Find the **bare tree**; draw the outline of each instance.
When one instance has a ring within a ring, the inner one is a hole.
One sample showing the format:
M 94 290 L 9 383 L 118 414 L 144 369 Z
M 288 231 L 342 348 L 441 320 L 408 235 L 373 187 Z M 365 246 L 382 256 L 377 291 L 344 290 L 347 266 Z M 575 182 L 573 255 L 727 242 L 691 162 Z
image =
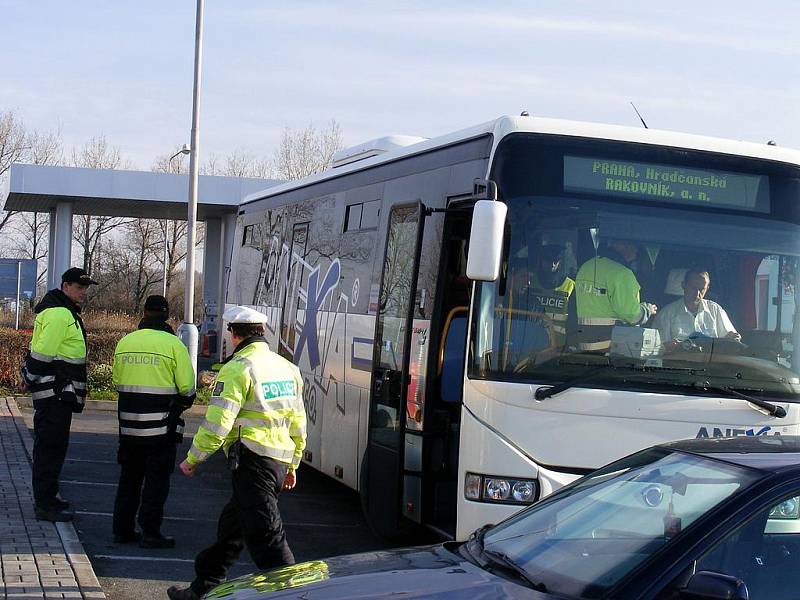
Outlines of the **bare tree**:
M 284 129 L 279 146 L 273 155 L 272 170 L 277 178 L 290 180 L 299 179 L 322 171 L 331 166 L 333 155 L 343 147 L 343 137 L 340 125 L 333 119 L 324 130 L 317 130 L 312 123 L 303 130 L 298 131 L 287 128 Z
M 30 149 L 30 140 L 20 118 L 12 111 L 0 112 L 0 184 L 4 182 L 7 177 L 7 173 L 13 163 L 23 161 L 27 156 Z M 13 216 L 13 211 L 1 211 L 0 216 L 0 232 L 7 225 Z
M 99 283 L 97 292 L 91 297 L 90 302 L 93 307 L 114 310 L 123 310 L 130 313 L 138 313 L 146 297 L 160 281 L 162 277 L 156 250 L 160 243 L 157 220 L 139 218 L 131 220 L 121 226 L 121 233 L 113 244 L 103 243 L 98 250 L 103 253 L 103 260 L 92 275 Z
M 269 161 L 263 159 L 259 159 L 252 153 L 244 150 L 238 149 L 226 157 L 222 174 L 233 177 L 270 178 L 272 169 Z
M 219 157 L 215 153 L 211 153 L 208 157 L 206 161 L 200 166 L 199 170 L 200 174 L 213 176 L 222 174 L 222 170 L 220 164 Z
M 63 145 L 60 126 L 58 129 L 49 131 L 43 133 L 35 131 L 29 135 L 29 140 L 30 150 L 27 159 L 30 163 L 37 165 L 59 165 L 63 163 Z
M 187 173 L 187 168 L 185 159 L 186 155 L 182 153 L 182 146 L 175 146 L 174 152 L 158 156 L 151 167 L 152 172 L 176 174 L 183 174 Z
M 127 168 L 131 166 L 128 161 L 123 162 L 120 150 L 118 147 L 110 145 L 103 134 L 98 137 L 93 137 L 88 141 L 79 149 L 73 148 L 71 154 L 71 162 L 72 166 L 98 169 L 108 169 Z
M 269 160 L 258 157 L 251 152 L 243 149 L 237 149 L 222 159 L 212 152 L 200 168 L 201 175 L 260 178 L 267 179 L 273 177 L 273 166 Z
M 42 261 L 46 258 L 48 250 L 48 242 L 49 220 L 48 216 L 42 213 L 21 212 L 16 214 L 10 228 L 14 234 L 14 250 L 17 256 Z M 40 165 L 56 165 L 61 163 L 63 159 L 63 149 L 60 129 L 54 130 L 43 133 L 35 131 L 28 135 L 28 152 L 23 158 L 33 164 Z M 45 266 L 39 273 L 37 280 L 37 287 L 43 283 L 47 270 Z
M 343 138 L 340 126 L 336 121 L 332 120 L 325 129 L 319 130 L 312 124 L 302 130 L 284 129 L 278 147 L 273 154 L 272 159 L 260 158 L 253 153 L 243 149 L 237 149 L 223 158 L 211 153 L 199 171 L 204 175 L 220 175 L 236 177 L 297 179 L 320 172 L 331 166 L 333 155 L 343 147 Z
M 20 213 L 14 221 L 11 227 L 16 241 L 14 251 L 20 257 L 42 261 L 47 258 L 48 247 L 49 215 L 37 212 L 31 213 Z M 47 267 L 40 270 L 37 279 L 37 289 L 43 282 L 47 273 Z
M 124 219 L 117 217 L 82 215 L 77 215 L 73 238 L 81 249 L 83 253 L 83 268 L 91 273 L 94 267 L 98 248 L 102 238 L 117 227 L 125 223 Z M 90 139 L 79 149 L 73 149 L 71 155 L 71 162 L 72 166 L 99 169 L 131 168 L 130 161 L 123 161 L 118 147 L 109 145 L 104 135 Z
M 151 219 L 136 219 L 126 225 L 126 233 L 124 246 L 132 261 L 132 267 L 127 275 L 129 295 L 132 307 L 135 312 L 139 311 L 152 286 L 161 279 L 155 249 L 158 244 L 158 222 Z

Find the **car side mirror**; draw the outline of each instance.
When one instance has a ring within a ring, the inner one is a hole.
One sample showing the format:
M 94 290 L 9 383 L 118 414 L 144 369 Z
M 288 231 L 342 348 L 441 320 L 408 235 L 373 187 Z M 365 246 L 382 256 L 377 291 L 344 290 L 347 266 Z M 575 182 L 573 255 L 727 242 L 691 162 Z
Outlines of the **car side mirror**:
M 749 595 L 746 585 L 741 579 L 720 573 L 708 571 L 699 571 L 690 578 L 685 588 L 679 590 L 679 599 L 684 600 L 749 600 Z
M 503 248 L 503 239 L 507 209 L 507 205 L 499 201 L 487 200 L 480 200 L 475 203 L 470 236 L 466 273 L 468 278 L 478 281 L 496 281 L 499 275 Z

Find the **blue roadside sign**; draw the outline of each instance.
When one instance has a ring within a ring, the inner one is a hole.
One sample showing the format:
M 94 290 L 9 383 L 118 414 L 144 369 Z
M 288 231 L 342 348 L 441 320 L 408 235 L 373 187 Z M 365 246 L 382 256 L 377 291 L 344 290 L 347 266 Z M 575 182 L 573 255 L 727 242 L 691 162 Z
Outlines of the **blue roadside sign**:
M 20 297 L 29 299 L 34 297 L 36 292 L 37 268 L 37 261 L 32 259 L 22 259 L 0 258 L 0 298 L 16 299 L 18 286 L 18 264 L 21 263 L 21 276 Z

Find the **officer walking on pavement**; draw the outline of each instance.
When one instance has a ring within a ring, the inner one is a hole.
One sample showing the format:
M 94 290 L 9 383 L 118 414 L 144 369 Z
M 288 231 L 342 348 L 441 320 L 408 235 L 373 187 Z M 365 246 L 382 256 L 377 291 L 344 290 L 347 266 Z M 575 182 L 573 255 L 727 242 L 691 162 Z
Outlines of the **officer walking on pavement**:
M 174 538 L 161 535 L 164 505 L 169 492 L 171 474 L 174 470 L 177 443 L 182 440 L 183 421 L 179 415 L 193 404 L 195 397 L 195 374 L 189 354 L 168 323 L 169 307 L 165 297 L 153 294 L 146 299 L 143 318 L 137 330 L 123 337 L 116 346 L 113 365 L 113 382 L 118 393 L 119 440 L 118 459 L 121 468 L 114 508 L 113 531 L 115 543 L 129 543 L 139 541 L 140 546 L 147 548 L 172 548 L 175 544 Z M 137 511 L 141 533 L 134 528 Z
M 233 355 L 220 370 L 205 418 L 197 433 L 187 456 L 180 466 L 185 475 L 193 476 L 198 465 L 221 447 L 226 451 L 232 475 L 232 496 L 219 517 L 216 542 L 201 552 L 195 559 L 196 578 L 188 588 L 169 587 L 168 596 L 174 600 L 195 600 L 223 581 L 245 545 L 258 568 L 263 569 L 294 564 L 294 557 L 288 545 L 277 502 L 280 491 L 293 489 L 297 481 L 296 473 L 306 441 L 306 417 L 302 399 L 302 382 L 300 373 L 296 366 L 271 351 L 263 335 L 267 317 L 258 311 L 237 306 L 224 311 L 223 318 L 227 323 L 235 348 Z
M 89 286 L 97 283 L 82 269 L 73 267 L 63 273 L 61 288 L 50 290 L 34 308 L 36 315 L 30 349 L 25 358 L 23 376 L 31 391 L 34 408 L 34 440 L 32 474 L 36 519 L 57 522 L 71 521 L 74 516 L 68 511 L 69 503 L 60 498 L 58 481 L 67 452 L 72 413 L 82 413 L 86 392 L 87 370 L 87 352 L 86 333 L 80 314 L 80 305 L 85 303 Z

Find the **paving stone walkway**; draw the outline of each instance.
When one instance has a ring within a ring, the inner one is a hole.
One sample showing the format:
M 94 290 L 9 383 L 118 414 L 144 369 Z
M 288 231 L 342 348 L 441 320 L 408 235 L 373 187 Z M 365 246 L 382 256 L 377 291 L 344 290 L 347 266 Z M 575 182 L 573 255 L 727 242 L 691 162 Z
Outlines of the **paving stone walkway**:
M 31 473 L 32 439 L 14 400 L 10 398 L 0 398 L 0 585 L 0 600 L 68 598 L 99 600 L 105 597 L 72 523 L 53 523 L 36 520 L 31 485 Z

